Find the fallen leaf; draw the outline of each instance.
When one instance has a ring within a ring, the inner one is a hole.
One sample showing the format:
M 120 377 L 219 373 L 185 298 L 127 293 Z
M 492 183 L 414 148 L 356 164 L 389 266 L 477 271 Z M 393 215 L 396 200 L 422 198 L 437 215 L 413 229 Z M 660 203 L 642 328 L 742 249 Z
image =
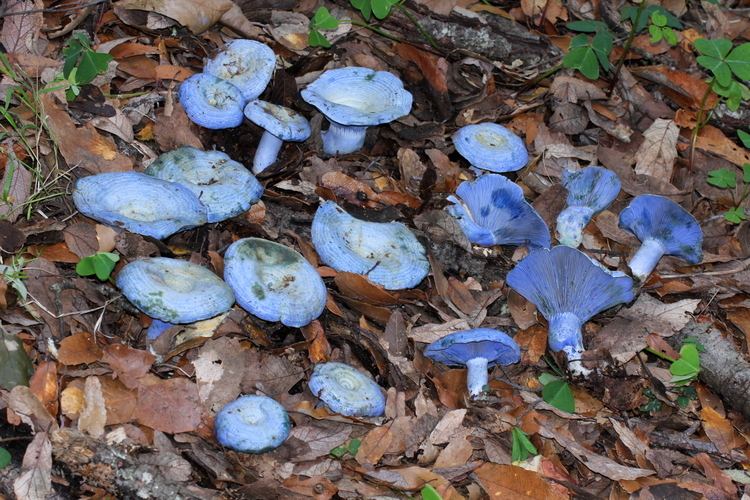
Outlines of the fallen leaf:
M 528 365 L 534 365 L 539 361 L 546 351 L 547 343 L 547 329 L 539 325 L 534 325 L 529 328 L 519 331 L 513 338 L 521 349 L 522 355 L 522 363 Z
M 146 351 L 134 349 L 122 344 L 111 344 L 105 348 L 103 353 L 102 362 L 109 364 L 112 369 L 125 386 L 129 388 L 134 388 L 139 386 L 141 378 L 147 374 L 156 358 L 150 353 Z
M 52 446 L 47 432 L 42 431 L 37 433 L 26 449 L 21 468 L 21 474 L 13 481 L 13 490 L 18 500 L 46 500 L 52 492 Z
M 111 378 L 107 376 L 99 376 L 99 380 L 104 398 L 106 411 L 106 425 L 113 425 L 131 422 L 134 418 L 137 401 L 137 395 L 135 391 L 127 388 L 119 380 Z M 74 398 L 78 396 L 74 393 L 70 395 Z
M 741 166 L 746 163 L 750 163 L 750 152 L 738 145 L 730 139 L 719 129 L 710 125 L 706 125 L 702 129 L 696 141 L 696 148 L 712 153 L 738 166 Z
M 637 152 L 635 171 L 638 174 L 648 175 L 669 181 L 672 176 L 675 158 L 677 157 L 677 141 L 679 134 L 679 129 L 673 120 L 656 119 L 648 129 L 643 132 L 644 140 Z
M 82 258 L 95 254 L 99 248 L 99 243 L 97 237 L 96 225 L 84 222 L 70 224 L 64 229 L 63 233 L 68 249 L 79 257 Z
M 96 376 L 90 376 L 86 378 L 84 389 L 84 405 L 80 413 L 78 421 L 78 429 L 96 438 L 101 437 L 104 433 L 104 429 L 107 419 L 107 411 L 100 381 Z
M 39 49 L 36 45 L 37 40 L 41 37 L 41 30 L 44 25 L 43 11 L 44 7 L 42 0 L 8 0 L 4 3 L 2 12 L 3 24 L 0 33 L 0 41 L 4 47 L 6 53 L 22 54 L 27 53 L 39 53 Z
M 154 136 L 159 147 L 164 151 L 169 151 L 182 146 L 190 146 L 202 150 L 203 146 L 197 134 L 197 126 L 190 121 L 185 112 L 181 104 L 178 103 L 173 106 L 172 112 L 168 117 L 161 108 L 156 114 L 156 119 L 153 130 Z
M 315 320 L 308 325 L 300 328 L 308 344 L 308 353 L 311 363 L 317 363 L 329 361 L 331 350 L 331 346 L 326 338 L 324 329 L 319 320 Z
M 136 412 L 136 420 L 141 424 L 166 433 L 190 432 L 196 430 L 200 424 L 202 408 L 196 384 L 185 378 L 160 379 L 152 375 L 148 375 L 140 379 Z
M 474 471 L 479 480 L 481 486 L 490 498 L 529 499 L 561 498 L 554 494 L 550 484 L 538 474 L 516 466 L 485 463 Z
M 363 275 L 345 272 L 337 272 L 334 280 L 339 290 L 344 296 L 375 305 L 392 305 L 396 304 L 400 301 L 392 292 L 385 290 L 382 286 L 375 284 L 370 281 Z
M 405 491 L 416 491 L 428 484 L 433 486 L 443 500 L 457 500 L 463 498 L 445 478 L 424 468 L 415 466 L 410 467 L 394 468 L 381 468 L 373 470 L 362 469 L 357 471 L 373 480 L 386 484 L 392 488 Z
M 703 407 L 700 413 L 700 417 L 703 423 L 703 430 L 711 441 L 722 454 L 729 455 L 733 449 L 744 446 L 744 441 L 735 430 L 730 421 L 721 415 L 711 407 Z
M 97 345 L 92 334 L 84 332 L 72 335 L 65 338 L 61 341 L 57 358 L 62 364 L 67 366 L 92 363 L 102 359 L 102 351 Z
M 302 462 L 312 460 L 329 455 L 330 451 L 346 442 L 351 434 L 352 430 L 351 426 L 334 422 L 318 421 L 314 421 L 308 424 L 296 426 L 291 430 L 289 440 L 290 444 L 295 451 L 292 461 L 297 462 Z
M 57 374 L 57 364 L 53 361 L 44 361 L 39 364 L 29 382 L 29 387 L 31 391 L 44 406 L 49 413 L 53 416 L 57 416 L 58 412 L 58 391 L 59 393 Z
M 212 412 L 217 412 L 226 404 L 237 398 L 241 391 L 242 374 L 246 368 L 247 358 L 247 352 L 241 345 L 237 338 L 224 337 L 209 340 L 199 349 L 197 357 L 191 362 L 195 368 L 195 375 L 199 396 L 204 405 Z
M 3 188 L 0 192 L 0 217 L 11 222 L 15 222 L 18 217 L 22 215 L 25 209 L 27 201 L 30 195 L 33 181 L 32 173 L 28 170 L 18 161 L 9 158 L 2 180 L 2 184 Z

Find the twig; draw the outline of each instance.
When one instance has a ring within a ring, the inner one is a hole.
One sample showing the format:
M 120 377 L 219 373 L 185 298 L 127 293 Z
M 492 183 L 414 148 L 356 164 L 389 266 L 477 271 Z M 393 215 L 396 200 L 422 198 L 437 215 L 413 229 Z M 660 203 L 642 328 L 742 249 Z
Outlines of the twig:
M 646 3 L 645 2 L 641 2 L 637 9 L 637 12 L 635 20 L 632 24 L 630 33 L 623 48 L 623 52 L 617 63 L 613 72 L 613 78 L 610 84 L 609 91 L 610 95 L 613 91 L 619 79 L 619 74 L 627 56 L 629 53 L 635 37 L 637 28 Z
M 94 5 L 89 5 L 80 12 L 73 20 L 60 30 L 47 34 L 48 39 L 53 39 L 61 37 L 67 35 L 80 25 L 90 14 L 94 10 Z
M 25 15 L 37 13 L 55 13 L 77 11 L 84 8 L 97 5 L 108 2 L 110 0 L 93 0 L 93 1 L 80 5 L 80 4 L 74 7 L 46 8 L 42 9 L 35 9 L 18 12 L 0 12 L 0 18 Z
M 750 264 L 750 258 L 742 260 L 742 265 L 738 268 L 725 270 L 715 271 L 701 271 L 692 273 L 678 274 L 674 274 L 660 275 L 661 278 L 668 279 L 701 276 L 719 276 L 732 274 L 740 272 L 745 270 Z

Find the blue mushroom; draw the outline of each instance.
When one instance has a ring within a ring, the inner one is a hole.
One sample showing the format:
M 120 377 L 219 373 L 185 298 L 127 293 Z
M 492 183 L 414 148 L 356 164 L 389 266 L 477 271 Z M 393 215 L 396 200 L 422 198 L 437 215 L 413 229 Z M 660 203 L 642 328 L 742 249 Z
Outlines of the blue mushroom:
M 320 77 L 305 88 L 301 93 L 304 100 L 319 109 L 330 121 L 330 128 L 322 134 L 324 152 L 329 155 L 344 154 L 355 152 L 363 146 L 367 127 L 387 123 L 409 114 L 412 106 L 412 94 L 405 90 L 400 79 L 389 72 L 373 70 L 361 67 L 347 67 L 325 71 Z
M 82 214 L 103 223 L 124 228 L 132 232 L 161 239 L 180 231 L 199 226 L 207 222 L 207 209 L 194 194 L 182 185 L 158 179 L 145 174 L 133 172 L 113 172 L 99 174 L 81 178 L 76 182 L 72 195 L 74 203 Z
M 251 40 L 239 39 L 231 42 L 215 57 L 206 63 L 204 72 L 229 83 L 238 89 L 245 101 L 255 99 L 262 94 L 272 78 L 276 63 L 276 56 L 272 49 L 263 43 Z
M 230 83 L 207 73 L 199 73 L 188 78 L 179 87 L 179 99 L 188 117 L 195 123 L 203 127 L 211 129 L 221 129 L 237 127 L 243 122 L 243 108 L 246 101 L 241 94 L 239 89 Z
M 557 219 L 557 237 L 560 244 L 576 248 L 581 244 L 583 237 L 583 230 L 594 216 L 609 206 L 615 199 L 620 191 L 621 185 L 619 178 L 614 172 L 598 166 L 590 166 L 574 172 L 567 170 L 563 171 L 562 184 L 568 191 L 566 208 L 560 213 Z
M 642 243 L 641 246 L 629 262 L 629 266 L 634 276 L 641 281 L 645 280 L 653 270 L 663 255 L 670 255 L 681 258 L 691 264 L 699 264 L 702 260 L 702 231 L 696 219 L 682 207 L 668 198 L 656 195 L 644 194 L 634 198 L 628 206 L 620 213 L 619 226 L 636 235 Z
M 465 181 L 460 184 L 456 192 L 456 196 L 449 196 L 448 200 L 455 203 L 447 208 L 448 212 L 457 219 L 469 241 L 482 246 L 505 245 L 525 245 L 548 248 L 551 243 L 550 231 L 542 218 L 525 199 L 521 187 L 503 176 L 496 174 L 485 174 L 473 181 Z
M 484 387 L 488 385 L 488 368 L 497 365 L 503 366 L 517 363 L 520 359 L 521 354 L 520 349 L 515 340 L 502 331 L 486 328 L 478 328 L 450 334 L 430 344 L 424 351 L 424 355 L 438 362 L 450 365 L 466 366 L 468 370 L 467 375 L 467 386 L 471 397 L 479 397 L 484 391 Z
M 215 151 L 205 152 L 192 147 L 185 146 L 163 154 L 150 164 L 145 173 L 160 179 L 181 184 L 195 194 L 207 208 L 207 222 L 218 222 L 238 215 L 248 210 L 252 204 L 259 200 L 263 192 L 263 187 L 251 173 L 241 164 L 233 160 L 223 152 Z
M 480 123 L 461 127 L 453 136 L 453 141 L 457 151 L 474 167 L 494 172 L 507 172 L 519 170 L 527 164 L 529 158 L 528 152 L 522 139 L 504 126 L 494 123 Z
M 265 130 L 256 151 L 253 162 L 253 172 L 258 174 L 274 163 L 284 141 L 304 141 L 310 136 L 311 132 L 308 120 L 298 113 L 288 108 L 260 100 L 255 100 L 248 103 L 244 110 L 245 116 L 251 121 Z
M 322 400 L 331 411 L 346 416 L 371 417 L 383 416 L 385 409 L 385 398 L 379 385 L 370 378 L 350 365 L 336 362 L 329 362 L 316 365 L 309 380 L 308 385 L 312 394 Z
M 277 448 L 286 440 L 290 433 L 291 427 L 291 421 L 287 412 L 280 404 L 270 397 L 259 395 L 245 395 L 227 404 L 220 410 L 215 419 L 214 425 L 217 441 L 223 446 L 240 452 L 258 454 Z
M 305 326 L 322 314 L 327 300 L 327 291 L 325 285 L 316 270 L 301 254 L 281 244 L 258 238 L 245 238 L 234 242 L 227 250 L 224 257 L 225 264 L 224 275 L 226 281 L 233 289 L 239 305 L 258 318 L 268 321 L 279 321 L 286 326 L 297 327 Z
M 321 259 L 324 263 L 338 271 L 355 273 L 365 275 L 372 281 L 390 290 L 395 290 L 416 287 L 429 273 L 429 265 L 424 248 L 413 233 L 403 224 L 398 222 L 381 223 L 364 221 L 354 218 L 333 202 L 325 201 L 317 210 L 312 223 L 312 242 Z
M 585 254 L 576 249 L 565 246 L 558 246 L 550 249 L 535 250 L 506 275 L 508 285 L 535 305 L 549 323 L 549 347 L 554 352 L 562 351 L 567 355 L 570 370 L 585 373 L 580 361 L 584 349 L 582 331 L 583 324 L 598 313 L 621 303 L 626 303 L 634 300 L 633 280 L 626 276 L 615 276 L 596 264 Z
M 146 335 L 148 341 L 153 341 L 160 337 L 164 332 L 176 324 L 162 321 L 157 319 L 153 319 L 151 324 L 147 330 Z

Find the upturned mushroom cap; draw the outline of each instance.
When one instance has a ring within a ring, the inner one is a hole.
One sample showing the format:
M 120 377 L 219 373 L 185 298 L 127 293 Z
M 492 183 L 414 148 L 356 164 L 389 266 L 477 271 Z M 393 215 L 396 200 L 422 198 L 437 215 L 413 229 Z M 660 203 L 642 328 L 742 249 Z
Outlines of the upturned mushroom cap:
M 284 141 L 304 141 L 310 136 L 311 132 L 310 126 L 308 120 L 302 115 L 291 109 L 268 102 L 256 99 L 248 103 L 244 110 L 245 116 L 252 122 L 261 127 L 271 134 Z
M 480 123 L 461 127 L 453 136 L 453 141 L 457 151 L 473 166 L 482 169 L 495 172 L 507 172 L 519 170 L 527 164 L 529 158 L 527 149 L 522 139 L 504 126 L 494 123 Z
M 279 321 L 285 325 L 295 327 L 305 326 L 318 317 L 324 310 L 327 297 L 326 287 L 316 270 L 301 254 L 283 245 L 259 238 L 245 238 L 234 242 L 227 250 L 224 257 L 225 268 L 224 273 L 225 280 L 233 289 L 239 305 L 255 316 L 267 321 Z
M 264 91 L 273 75 L 276 63 L 276 56 L 272 49 L 263 43 L 251 40 L 239 39 L 231 42 L 215 57 L 207 62 L 204 72 L 226 81 L 237 87 L 245 100 L 255 99 Z
M 447 208 L 448 212 L 457 219 L 469 241 L 482 246 L 503 245 L 528 245 L 548 248 L 551 243 L 550 232 L 545 222 L 529 203 L 525 201 L 522 189 L 518 185 L 501 175 L 495 174 L 485 174 L 473 181 L 465 181 L 460 184 L 456 192 L 456 196 L 449 196 L 448 200 L 455 204 Z
M 150 164 L 145 173 L 154 177 L 183 185 L 197 196 L 206 207 L 208 222 L 218 222 L 238 215 L 248 210 L 252 204 L 259 200 L 264 188 L 251 173 L 241 164 L 233 160 L 223 152 L 215 151 L 205 152 L 189 146 L 185 146 L 163 154 Z
M 321 259 L 324 263 L 338 271 L 355 273 L 365 275 L 373 282 L 391 290 L 411 288 L 419 284 L 429 272 L 429 265 L 423 246 L 406 226 L 398 222 L 379 223 L 364 221 L 354 218 L 333 202 L 327 200 L 317 209 L 312 225 L 312 242 Z
M 161 239 L 177 232 L 202 225 L 207 221 L 206 208 L 194 194 L 182 185 L 158 179 L 145 174 L 133 172 L 113 172 L 99 174 L 81 178 L 76 182 L 72 195 L 74 203 L 82 214 L 103 223 L 124 228 L 132 232 Z
M 138 259 L 125 265 L 116 277 L 116 284 L 126 298 L 148 316 L 169 323 L 190 323 L 216 316 L 228 310 L 234 304 L 234 296 L 229 286 L 207 268 L 182 260 L 160 257 Z
M 286 411 L 278 402 L 266 396 L 256 395 L 245 395 L 225 405 L 216 416 L 214 424 L 217 441 L 223 446 L 241 452 L 259 454 L 279 447 L 289 435 L 291 428 L 291 421 Z
M 347 416 L 374 417 L 383 415 L 385 408 L 385 398 L 379 385 L 366 375 L 353 367 L 342 363 L 334 362 L 316 364 L 308 384 L 312 394 L 321 399 L 331 411 Z
M 179 100 L 189 118 L 195 123 L 203 127 L 211 129 L 219 129 L 232 128 L 240 125 L 244 118 L 243 109 L 246 99 L 243 98 L 239 89 L 230 83 L 207 73 L 200 73 L 187 78 L 179 87 Z
M 513 364 L 520 360 L 520 349 L 515 340 L 502 331 L 488 328 L 478 328 L 450 334 L 432 343 L 425 348 L 424 355 L 440 363 L 453 366 L 465 366 L 471 359 L 482 358 L 487 359 L 488 366 Z

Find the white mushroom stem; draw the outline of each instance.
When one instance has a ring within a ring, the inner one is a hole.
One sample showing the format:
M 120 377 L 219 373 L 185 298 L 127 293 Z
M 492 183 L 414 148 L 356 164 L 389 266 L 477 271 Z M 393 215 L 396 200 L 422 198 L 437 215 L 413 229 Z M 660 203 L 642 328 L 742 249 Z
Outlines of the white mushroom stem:
M 363 147 L 365 139 L 367 127 L 361 126 L 347 126 L 329 120 L 330 126 L 328 130 L 322 133 L 323 149 L 326 154 L 331 155 L 351 153 L 357 151 Z
M 467 386 L 471 397 L 475 398 L 481 395 L 484 391 L 484 387 L 488 385 L 488 359 L 480 357 L 467 360 L 466 365 L 468 370 L 467 375 Z
M 583 230 L 590 221 L 593 215 L 593 211 L 587 207 L 573 206 L 567 208 L 560 213 L 556 222 L 557 237 L 560 244 L 574 248 L 576 248 L 582 243 L 583 237 Z
M 662 242 L 654 238 L 647 238 L 636 253 L 629 262 L 629 266 L 633 274 L 638 280 L 642 281 L 646 279 L 654 269 L 661 257 L 667 252 Z
M 274 163 L 276 160 L 283 143 L 281 139 L 265 130 L 257 147 L 253 162 L 253 173 L 258 174 Z
M 584 350 L 582 334 L 582 327 L 583 323 L 578 316 L 572 313 L 566 312 L 552 316 L 549 320 L 549 343 L 551 350 L 557 352 L 561 351 L 565 353 L 568 361 L 568 368 L 571 373 L 583 376 L 588 375 L 592 371 L 583 367 L 581 361 L 581 355 Z

